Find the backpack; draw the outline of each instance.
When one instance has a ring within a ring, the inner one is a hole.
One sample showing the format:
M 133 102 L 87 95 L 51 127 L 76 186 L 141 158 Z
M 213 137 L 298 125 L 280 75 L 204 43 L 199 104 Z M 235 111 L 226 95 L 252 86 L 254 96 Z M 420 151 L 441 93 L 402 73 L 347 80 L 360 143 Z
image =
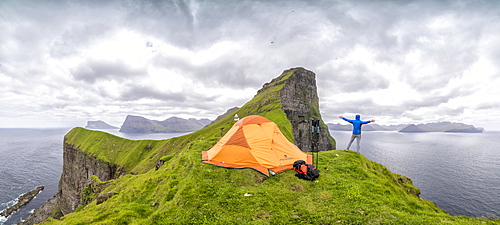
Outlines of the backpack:
M 311 180 L 311 181 L 318 177 L 319 177 L 319 170 L 316 169 L 314 165 L 306 164 L 306 162 L 302 160 L 298 160 L 294 162 L 293 167 L 297 174 L 294 175 L 298 177 L 298 178 L 307 180 Z

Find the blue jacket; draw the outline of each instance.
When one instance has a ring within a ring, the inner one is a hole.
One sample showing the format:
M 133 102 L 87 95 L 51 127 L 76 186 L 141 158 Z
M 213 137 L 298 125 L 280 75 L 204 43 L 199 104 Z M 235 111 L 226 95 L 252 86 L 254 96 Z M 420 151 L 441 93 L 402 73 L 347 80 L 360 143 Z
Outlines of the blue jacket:
M 355 120 L 351 120 L 344 118 L 346 117 L 342 118 L 342 119 L 352 124 L 353 126 L 353 133 L 351 134 L 358 135 L 356 134 L 361 134 L 361 125 L 370 123 L 372 121 L 361 121 L 360 119 L 360 115 L 356 115 L 356 119 Z

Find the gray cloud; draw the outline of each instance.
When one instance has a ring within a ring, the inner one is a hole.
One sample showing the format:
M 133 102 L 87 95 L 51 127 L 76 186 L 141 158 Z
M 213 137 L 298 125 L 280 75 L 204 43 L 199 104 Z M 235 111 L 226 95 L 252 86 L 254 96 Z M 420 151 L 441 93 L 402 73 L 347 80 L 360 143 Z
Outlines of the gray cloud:
M 359 63 L 349 65 L 345 64 L 340 65 L 338 69 L 332 71 L 330 72 L 334 75 L 330 77 L 329 81 L 335 83 L 336 88 L 335 90 L 339 92 L 356 92 L 380 89 L 384 89 L 388 88 L 389 84 L 389 80 L 383 76 L 378 74 L 373 73 L 366 65 Z M 331 82 L 330 85 L 333 86 Z
M 200 94 L 192 92 L 173 92 L 169 90 L 159 90 L 155 88 L 149 86 L 145 86 L 131 85 L 133 86 L 124 87 L 124 91 L 120 95 L 119 100 L 124 101 L 136 101 L 142 99 L 149 99 L 165 101 L 168 105 L 175 106 L 188 106 L 192 105 L 192 102 L 198 102 L 213 103 L 218 97 L 208 94 Z
M 460 99 L 474 95 L 486 85 L 477 81 L 462 81 L 478 62 L 490 62 L 493 73 L 481 77 L 495 77 L 499 70 L 495 64 L 500 57 L 498 41 L 500 16 L 496 10 L 500 4 L 494 1 L 318 1 L 291 0 L 287 1 L 246 0 L 242 1 L 184 1 L 180 0 L 166 1 L 28 1 L 0 2 L 0 85 L 3 91 L 0 103 L 9 107 L 9 111 L 2 114 L 18 113 L 15 108 L 24 109 L 21 105 L 35 105 L 46 113 L 67 114 L 76 117 L 90 116 L 97 111 L 102 115 L 145 113 L 157 118 L 170 113 L 188 114 L 185 108 L 197 115 L 208 115 L 214 118 L 230 107 L 239 106 L 252 98 L 255 93 L 229 100 L 219 93 L 203 94 L 204 88 L 215 87 L 226 90 L 229 96 L 234 91 L 257 89 L 288 68 L 303 67 L 316 72 L 319 95 L 328 97 L 328 102 L 321 102 L 321 109 L 326 117 L 336 120 L 337 114 L 354 113 L 376 117 L 388 116 L 411 119 L 427 119 L 416 112 L 426 109 L 458 118 L 470 110 L 499 110 L 480 96 L 472 107 Z M 116 36 L 120 30 L 141 36 L 144 48 L 150 50 L 153 57 L 138 66 L 119 58 L 106 58 L 88 55 L 88 50 Z M 176 90 L 159 90 L 148 73 L 149 68 L 172 71 L 180 77 L 194 81 L 193 87 Z M 384 106 L 370 93 L 390 91 L 394 82 L 405 82 L 416 95 L 397 106 Z M 235 44 L 229 50 L 206 61 L 194 63 L 192 58 L 163 52 L 166 45 L 195 54 L 204 51 L 221 42 Z M 356 48 L 368 52 L 370 57 L 360 59 L 348 58 Z M 367 94 L 362 100 L 336 99 L 339 94 L 346 96 Z M 380 68 L 391 68 L 396 80 Z M 496 94 L 495 89 L 482 92 Z
M 494 102 L 482 102 L 473 107 L 474 109 L 479 110 L 486 110 L 490 109 L 499 110 L 500 108 L 500 102 L 496 101 Z
M 120 81 L 128 79 L 135 77 L 143 76 L 147 76 L 147 69 L 143 67 L 135 68 L 130 66 L 121 60 L 101 60 L 89 59 L 79 65 L 72 71 L 72 75 L 75 79 L 84 81 L 84 82 L 92 84 L 99 80 L 116 80 Z

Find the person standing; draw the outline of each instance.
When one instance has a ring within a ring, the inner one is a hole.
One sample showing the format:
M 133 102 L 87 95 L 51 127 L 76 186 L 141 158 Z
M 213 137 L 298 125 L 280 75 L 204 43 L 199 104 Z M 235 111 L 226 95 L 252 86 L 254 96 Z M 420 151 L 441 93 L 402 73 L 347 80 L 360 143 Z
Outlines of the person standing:
M 359 153 L 361 137 L 361 127 L 363 124 L 367 124 L 371 122 L 375 122 L 375 120 L 365 121 L 361 121 L 360 119 L 360 115 L 356 115 L 355 117 L 356 119 L 355 120 L 351 120 L 346 118 L 342 116 L 339 116 L 339 118 L 344 120 L 352 124 L 353 125 L 353 129 L 351 138 L 347 148 L 348 151 L 350 147 L 354 140 L 357 139 L 357 151 L 355 152 Z

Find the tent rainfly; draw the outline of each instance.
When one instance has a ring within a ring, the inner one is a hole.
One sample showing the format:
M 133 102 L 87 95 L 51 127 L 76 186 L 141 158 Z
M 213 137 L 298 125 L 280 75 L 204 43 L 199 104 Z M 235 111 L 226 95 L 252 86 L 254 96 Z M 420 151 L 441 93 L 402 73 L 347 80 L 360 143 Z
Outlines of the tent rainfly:
M 293 168 L 293 163 L 297 160 L 303 160 L 312 165 L 312 155 L 306 153 L 302 151 L 295 145 L 286 139 L 275 123 L 261 116 L 255 115 L 251 115 L 239 120 L 233 126 L 211 149 L 202 152 L 202 162 L 228 168 L 252 168 L 269 177 L 269 170 L 275 173 L 280 173 L 286 170 Z

